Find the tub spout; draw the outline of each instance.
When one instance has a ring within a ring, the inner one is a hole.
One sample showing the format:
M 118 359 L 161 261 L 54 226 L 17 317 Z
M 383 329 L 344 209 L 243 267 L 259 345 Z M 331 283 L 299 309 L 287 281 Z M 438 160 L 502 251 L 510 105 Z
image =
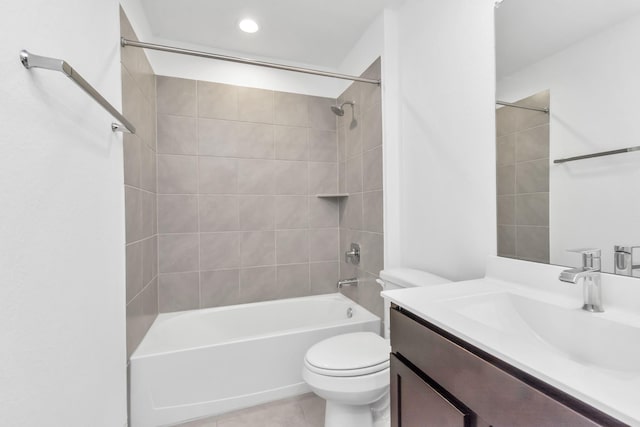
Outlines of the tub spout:
M 349 279 L 339 280 L 337 283 L 337 288 L 339 289 L 345 286 L 357 286 L 358 282 L 358 278 L 351 278 Z

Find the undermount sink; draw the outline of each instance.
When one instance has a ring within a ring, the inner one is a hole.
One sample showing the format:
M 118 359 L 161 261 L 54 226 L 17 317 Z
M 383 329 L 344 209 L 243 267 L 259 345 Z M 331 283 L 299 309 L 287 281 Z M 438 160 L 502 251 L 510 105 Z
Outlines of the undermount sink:
M 497 292 L 442 300 L 438 301 L 449 309 L 469 319 L 519 339 L 530 340 L 583 365 L 590 365 L 610 371 L 623 371 L 626 375 L 635 373 L 640 374 L 640 327 L 618 322 L 607 318 L 600 314 L 593 314 L 580 309 L 566 307 L 509 292 Z

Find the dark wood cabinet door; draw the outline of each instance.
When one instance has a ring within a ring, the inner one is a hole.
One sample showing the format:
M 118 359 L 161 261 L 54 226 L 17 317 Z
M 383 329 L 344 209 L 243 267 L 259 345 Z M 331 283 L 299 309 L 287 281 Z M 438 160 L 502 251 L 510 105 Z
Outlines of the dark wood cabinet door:
M 460 340 L 450 336 L 427 322 L 416 319 L 396 309 L 391 309 L 391 337 L 392 351 L 413 366 L 450 395 L 473 411 L 474 424 L 506 427 L 621 427 L 626 425 L 572 397 L 489 355 Z
M 468 411 L 455 405 L 437 391 L 396 357 L 391 354 L 391 399 L 392 427 L 469 427 L 472 415 Z

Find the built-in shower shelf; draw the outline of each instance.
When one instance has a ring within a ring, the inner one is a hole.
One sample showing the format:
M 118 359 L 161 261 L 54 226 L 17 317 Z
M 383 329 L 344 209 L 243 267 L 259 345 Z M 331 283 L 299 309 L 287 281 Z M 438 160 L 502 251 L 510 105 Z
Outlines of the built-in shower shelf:
M 349 194 L 347 193 L 333 193 L 329 194 L 317 194 L 316 197 L 319 198 L 345 198 L 349 196 Z

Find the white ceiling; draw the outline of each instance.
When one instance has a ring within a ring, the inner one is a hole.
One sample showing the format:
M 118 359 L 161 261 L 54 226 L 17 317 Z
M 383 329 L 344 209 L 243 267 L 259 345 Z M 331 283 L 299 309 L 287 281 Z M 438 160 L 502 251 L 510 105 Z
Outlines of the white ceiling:
M 496 36 L 497 76 L 500 78 L 562 50 L 575 43 L 612 25 L 623 21 L 640 12 L 640 0 L 504 0 L 496 12 Z
M 390 0 L 142 0 L 144 8 L 153 36 L 172 41 L 200 45 L 216 50 L 232 51 L 250 57 L 258 57 L 312 65 L 327 68 L 336 68 L 372 21 Z M 254 34 L 243 33 L 238 27 L 238 22 L 244 17 L 252 17 L 260 26 L 260 31 Z

